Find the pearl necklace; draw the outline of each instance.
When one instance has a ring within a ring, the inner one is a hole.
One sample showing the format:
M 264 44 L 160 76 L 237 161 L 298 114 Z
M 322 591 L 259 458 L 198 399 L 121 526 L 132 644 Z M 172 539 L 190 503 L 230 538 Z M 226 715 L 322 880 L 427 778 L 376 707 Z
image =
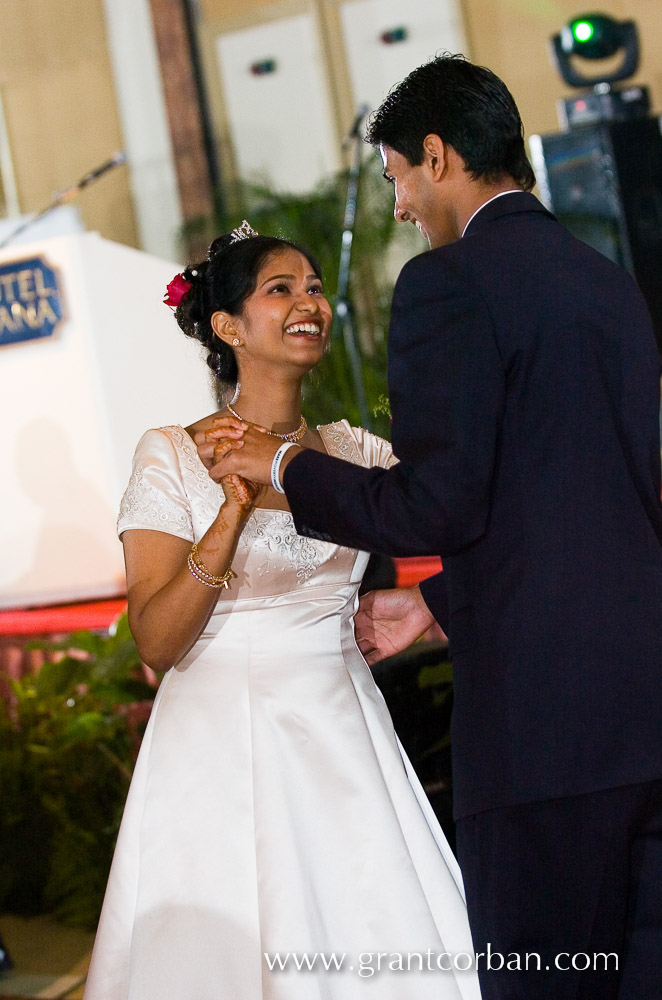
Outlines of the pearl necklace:
M 302 414 L 300 425 L 295 431 L 283 434 L 267 430 L 267 434 L 287 442 L 298 443 L 305 435 L 308 426 L 305 418 Z M 234 409 L 230 403 L 226 403 L 226 407 L 232 415 L 243 422 L 247 422 Z

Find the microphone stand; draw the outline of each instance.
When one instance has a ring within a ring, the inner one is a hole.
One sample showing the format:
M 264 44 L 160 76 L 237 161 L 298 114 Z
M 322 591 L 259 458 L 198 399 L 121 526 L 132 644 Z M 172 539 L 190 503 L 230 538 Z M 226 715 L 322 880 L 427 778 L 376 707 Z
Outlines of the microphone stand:
M 125 151 L 118 151 L 111 158 L 83 176 L 78 182 L 65 190 L 56 194 L 50 203 L 45 207 L 25 221 L 0 242 L 0 249 L 5 247 L 26 230 L 39 220 L 43 218 L 57 208 L 73 200 L 86 187 L 97 180 L 105 173 L 126 162 L 127 158 Z
M 361 424 L 367 429 L 371 429 L 371 417 L 369 411 L 363 375 L 361 356 L 355 328 L 353 307 L 348 296 L 351 253 L 355 223 L 361 165 L 361 154 L 362 144 L 361 123 L 371 109 L 365 106 L 360 108 L 356 118 L 343 146 L 353 145 L 353 155 L 348 179 L 339 268 L 337 293 L 335 301 L 335 311 L 332 331 L 335 335 L 337 328 L 341 332 L 350 368 L 354 392 L 360 415 Z

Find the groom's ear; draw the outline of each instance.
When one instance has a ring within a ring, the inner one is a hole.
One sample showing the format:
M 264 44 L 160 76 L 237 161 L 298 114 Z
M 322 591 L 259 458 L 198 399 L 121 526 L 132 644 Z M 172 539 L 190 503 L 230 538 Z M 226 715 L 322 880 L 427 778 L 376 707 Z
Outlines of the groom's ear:
M 433 180 L 441 180 L 447 171 L 448 163 L 448 147 L 440 137 L 434 133 L 430 133 L 425 138 L 423 142 L 423 162 L 429 171 Z
M 212 329 L 217 337 L 231 346 L 238 335 L 235 317 L 224 311 L 217 311 L 212 314 L 210 322 Z

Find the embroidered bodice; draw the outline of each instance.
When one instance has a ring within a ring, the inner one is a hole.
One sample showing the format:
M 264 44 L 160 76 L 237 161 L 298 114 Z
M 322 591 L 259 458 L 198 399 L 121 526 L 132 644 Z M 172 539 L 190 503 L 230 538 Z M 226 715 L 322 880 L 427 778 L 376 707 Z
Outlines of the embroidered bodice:
M 160 530 L 192 542 L 200 539 L 216 516 L 224 498 L 222 487 L 211 479 L 191 438 L 181 426 L 175 425 L 145 432 L 137 446 L 131 478 L 121 503 L 118 525 L 118 533 L 134 528 Z M 233 564 L 237 577 L 230 590 L 219 592 L 219 603 L 233 604 L 237 601 L 293 592 L 301 588 L 360 582 L 367 556 L 334 544 L 297 535 L 291 513 L 287 511 L 257 508 L 251 512 L 238 542 Z M 395 460 L 389 443 L 343 420 L 318 428 L 328 454 L 359 465 L 389 467 Z

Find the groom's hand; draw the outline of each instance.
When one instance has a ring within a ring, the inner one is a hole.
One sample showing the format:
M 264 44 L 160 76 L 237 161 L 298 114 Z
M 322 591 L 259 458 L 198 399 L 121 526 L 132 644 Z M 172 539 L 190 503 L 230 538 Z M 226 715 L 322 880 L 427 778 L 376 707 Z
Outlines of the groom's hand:
M 247 422 L 229 415 L 214 418 L 211 426 L 207 430 L 195 432 L 194 439 L 199 457 L 209 471 L 227 451 L 232 442 L 238 447 L 248 426 Z
M 260 428 L 255 425 L 248 425 L 240 440 L 234 439 L 217 441 L 214 451 L 214 463 L 209 470 L 210 476 L 217 481 L 230 474 L 237 474 L 252 482 L 270 485 L 272 463 L 277 450 L 283 441 L 268 434 L 264 428 Z M 281 482 L 282 480 L 282 471 L 290 458 L 297 453 L 298 449 L 288 449 L 281 466 Z
M 355 621 L 357 643 L 368 664 L 372 665 L 407 648 L 437 623 L 423 598 L 419 587 L 372 591 L 361 598 Z

